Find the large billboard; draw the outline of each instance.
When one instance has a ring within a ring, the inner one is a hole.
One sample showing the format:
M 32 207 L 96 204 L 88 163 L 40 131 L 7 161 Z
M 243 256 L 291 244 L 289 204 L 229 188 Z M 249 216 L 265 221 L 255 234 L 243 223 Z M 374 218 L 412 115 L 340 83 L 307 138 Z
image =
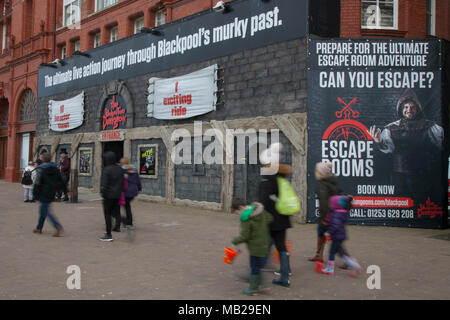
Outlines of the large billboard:
M 38 80 L 38 97 L 43 97 L 100 84 L 113 80 L 124 79 L 184 65 L 207 60 L 278 42 L 295 39 L 307 36 L 308 24 L 308 0 L 274 0 L 267 2 L 259 0 L 236 0 L 228 3 L 228 9 L 221 12 L 207 11 L 187 17 L 182 20 L 157 27 L 155 34 L 145 33 L 137 34 L 91 50 L 87 51 L 88 56 L 74 55 L 64 60 L 64 65 L 45 66 L 39 67 Z
M 308 178 L 308 222 L 316 221 L 318 214 L 318 206 L 315 194 L 316 183 L 314 169 L 315 163 L 324 161 L 332 163 L 333 173 L 337 176 L 341 189 L 354 197 L 350 221 L 357 224 L 437 228 L 446 226 L 447 215 L 445 174 L 447 169 L 445 158 L 444 133 L 447 127 L 442 116 L 441 43 L 438 39 L 397 40 L 391 39 L 338 39 L 314 40 L 310 39 L 308 51 L 308 125 L 309 129 Z

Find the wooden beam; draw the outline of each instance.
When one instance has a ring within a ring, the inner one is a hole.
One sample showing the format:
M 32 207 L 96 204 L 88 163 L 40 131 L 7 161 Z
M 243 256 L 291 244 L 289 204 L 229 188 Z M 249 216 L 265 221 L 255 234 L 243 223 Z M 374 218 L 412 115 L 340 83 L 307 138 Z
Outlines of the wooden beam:
M 302 155 L 305 154 L 304 141 L 302 138 L 303 134 L 302 128 L 297 128 L 290 120 L 287 116 L 283 115 L 273 115 L 272 119 L 286 136 L 292 144 Z

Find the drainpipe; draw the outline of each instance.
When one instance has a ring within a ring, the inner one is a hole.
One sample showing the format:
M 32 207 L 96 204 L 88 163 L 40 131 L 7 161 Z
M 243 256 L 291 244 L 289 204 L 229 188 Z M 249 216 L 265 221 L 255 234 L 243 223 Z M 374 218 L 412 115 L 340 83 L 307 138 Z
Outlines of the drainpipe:
M 56 58 L 56 33 L 57 15 L 57 0 L 54 0 L 54 20 L 53 37 L 53 41 L 52 56 L 52 60 L 53 62 Z

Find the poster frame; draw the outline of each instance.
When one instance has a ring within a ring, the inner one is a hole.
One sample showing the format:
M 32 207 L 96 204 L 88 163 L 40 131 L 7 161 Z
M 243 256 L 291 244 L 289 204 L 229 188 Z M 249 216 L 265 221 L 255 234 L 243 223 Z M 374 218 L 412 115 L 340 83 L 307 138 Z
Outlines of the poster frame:
M 78 175 L 81 176 L 92 176 L 92 163 L 93 157 L 92 159 L 93 152 L 93 148 L 91 147 L 82 147 L 78 149 L 78 156 L 77 163 Z M 81 153 L 83 151 L 90 151 L 91 153 L 91 157 L 90 161 L 89 172 L 87 173 L 82 173 L 80 169 L 80 165 Z
M 159 145 L 157 144 L 138 144 L 137 149 L 137 170 L 140 178 L 149 179 L 157 179 L 158 177 L 158 166 L 159 156 L 158 158 L 159 150 Z M 149 175 L 141 174 L 140 171 L 140 149 L 143 148 L 151 148 L 151 147 L 155 148 L 155 174 L 153 175 Z

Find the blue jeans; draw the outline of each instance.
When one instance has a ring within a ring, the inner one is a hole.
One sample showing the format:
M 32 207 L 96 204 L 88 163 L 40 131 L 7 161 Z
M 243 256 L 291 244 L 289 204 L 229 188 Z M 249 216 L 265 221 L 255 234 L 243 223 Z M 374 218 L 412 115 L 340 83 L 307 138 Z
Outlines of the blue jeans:
M 329 259 L 329 261 L 334 261 L 336 253 L 338 253 L 341 257 L 343 256 L 342 243 L 344 241 L 334 240 L 333 240 L 330 248 Z
M 267 261 L 267 257 L 262 257 L 250 256 L 250 260 L 251 274 L 254 275 L 258 275 L 260 274 L 260 270 L 265 266 Z
M 43 228 L 45 220 L 47 215 L 54 227 L 58 229 L 61 228 L 61 225 L 56 218 L 50 211 L 50 202 L 40 202 L 40 207 L 39 211 L 40 215 L 36 229 L 41 230 Z

